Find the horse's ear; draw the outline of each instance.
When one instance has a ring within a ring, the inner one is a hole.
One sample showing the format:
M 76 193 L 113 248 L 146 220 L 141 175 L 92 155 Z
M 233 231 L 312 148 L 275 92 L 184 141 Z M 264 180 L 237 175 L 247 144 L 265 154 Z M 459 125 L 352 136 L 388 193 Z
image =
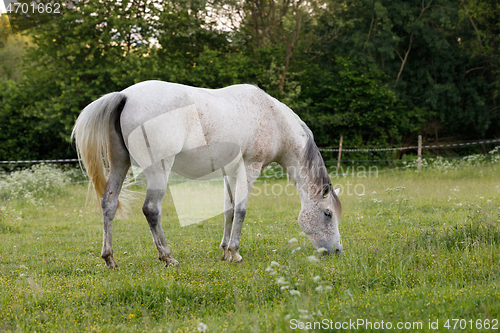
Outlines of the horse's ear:
M 323 186 L 322 192 L 322 196 L 325 198 L 329 195 L 332 189 L 332 185 L 331 184 L 327 184 Z
M 334 190 L 335 194 L 338 196 L 340 192 L 340 188 L 338 188 Z

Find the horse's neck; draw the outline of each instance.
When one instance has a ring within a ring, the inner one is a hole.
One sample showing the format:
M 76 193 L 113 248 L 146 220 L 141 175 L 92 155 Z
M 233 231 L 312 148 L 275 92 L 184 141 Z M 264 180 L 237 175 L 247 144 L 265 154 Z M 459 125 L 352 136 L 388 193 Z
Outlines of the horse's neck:
M 280 161 L 279 162 L 286 171 L 294 183 L 298 191 L 302 205 L 308 198 L 309 177 L 304 160 L 304 152 L 308 137 L 303 135 L 304 131 L 300 125 L 294 130 L 287 131 L 287 136 L 286 140 L 288 149 L 284 153 Z
M 294 183 L 297 189 L 302 205 L 309 199 L 308 193 L 308 189 L 309 181 L 306 173 L 305 172 L 304 168 L 299 161 L 289 161 L 283 166 Z
M 282 128 L 286 129 L 281 133 L 283 142 L 287 143 L 282 147 L 286 147 L 282 152 L 280 160 L 278 161 L 285 169 L 294 183 L 298 191 L 301 200 L 301 204 L 304 205 L 309 199 L 308 193 L 311 186 L 309 175 L 304 159 L 305 150 L 309 137 L 305 130 L 307 127 L 305 123 L 289 108 L 284 104 L 273 98 L 281 112 L 282 120 L 281 118 Z

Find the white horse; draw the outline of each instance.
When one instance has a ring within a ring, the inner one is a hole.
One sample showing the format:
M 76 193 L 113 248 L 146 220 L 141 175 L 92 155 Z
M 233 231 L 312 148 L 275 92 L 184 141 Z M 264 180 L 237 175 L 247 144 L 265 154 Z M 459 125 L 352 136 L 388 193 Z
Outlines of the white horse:
M 191 178 L 198 178 L 217 171 L 223 173 L 225 186 L 224 213 L 225 220 L 223 237 L 220 246 L 223 251 L 221 260 L 232 262 L 242 262 L 239 252 L 239 241 L 250 191 L 262 169 L 274 161 L 283 166 L 297 187 L 302 206 L 298 219 L 299 225 L 317 249 L 325 248 L 328 253 L 341 253 L 342 247 L 338 226 L 340 220 L 341 204 L 332 186 L 321 156 L 308 127 L 290 108 L 253 85 L 236 85 L 214 90 L 198 88 L 158 81 L 146 81 L 134 85 L 122 91 L 107 94 L 87 106 L 79 116 L 73 129 L 72 136 L 75 140 L 78 153 L 101 202 L 103 217 L 103 246 L 101 255 L 109 268 L 117 268 L 112 249 L 112 221 L 119 205 L 125 206 L 125 202 L 117 202 L 132 157 L 144 171 L 148 182 L 143 212 L 147 220 L 161 261 L 166 262 L 166 266 L 179 264 L 172 256 L 160 223 L 162 199 L 166 191 L 170 170 Z

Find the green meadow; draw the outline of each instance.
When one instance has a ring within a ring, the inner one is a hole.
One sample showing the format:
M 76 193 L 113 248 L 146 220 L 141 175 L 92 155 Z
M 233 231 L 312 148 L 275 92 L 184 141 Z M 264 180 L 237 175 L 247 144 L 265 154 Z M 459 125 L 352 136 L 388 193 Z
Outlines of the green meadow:
M 114 220 L 113 247 L 119 270 L 106 269 L 100 255 L 102 237 L 100 212 L 92 203 L 86 204 L 87 184 L 69 184 L 76 171 L 64 171 L 44 166 L 29 172 L 0 176 L 0 332 L 286 332 L 306 329 L 310 331 L 417 332 L 487 332 L 500 330 L 500 163 L 455 166 L 442 164 L 416 173 L 414 169 L 333 177 L 331 182 L 344 190 L 340 197 L 343 209 L 340 227 L 344 249 L 343 255 L 321 257 L 295 222 L 300 209 L 299 197 L 289 189 L 285 193 L 286 179 L 260 179 L 250 199 L 240 245 L 244 263 L 234 264 L 219 261 L 221 253 L 219 246 L 223 230 L 223 216 L 219 215 L 204 222 L 183 227 L 179 224 L 170 192 L 164 199 L 162 224 L 174 257 L 180 262 L 180 268 L 165 268 L 159 260 L 146 221 L 141 212 L 144 190 L 140 188 L 130 216 Z

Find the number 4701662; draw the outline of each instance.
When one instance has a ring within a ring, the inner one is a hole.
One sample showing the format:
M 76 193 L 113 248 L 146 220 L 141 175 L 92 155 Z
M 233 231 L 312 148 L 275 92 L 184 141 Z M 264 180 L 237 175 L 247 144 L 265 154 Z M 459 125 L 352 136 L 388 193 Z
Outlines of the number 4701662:
M 498 330 L 498 319 L 483 319 L 485 320 L 478 319 L 474 320 L 472 319 L 468 320 L 464 319 L 449 319 L 445 322 L 444 327 L 448 329 L 465 329 L 469 328 L 473 330 L 475 329 L 494 330 Z
M 8 14 L 14 13 L 21 14 L 26 14 L 30 13 L 33 14 L 37 13 L 41 14 L 46 13 L 50 14 L 52 13 L 56 14 L 60 14 L 60 3 L 45 3 L 47 4 L 31 2 L 31 4 L 25 3 L 14 2 L 14 3 L 10 2 L 6 9 Z

